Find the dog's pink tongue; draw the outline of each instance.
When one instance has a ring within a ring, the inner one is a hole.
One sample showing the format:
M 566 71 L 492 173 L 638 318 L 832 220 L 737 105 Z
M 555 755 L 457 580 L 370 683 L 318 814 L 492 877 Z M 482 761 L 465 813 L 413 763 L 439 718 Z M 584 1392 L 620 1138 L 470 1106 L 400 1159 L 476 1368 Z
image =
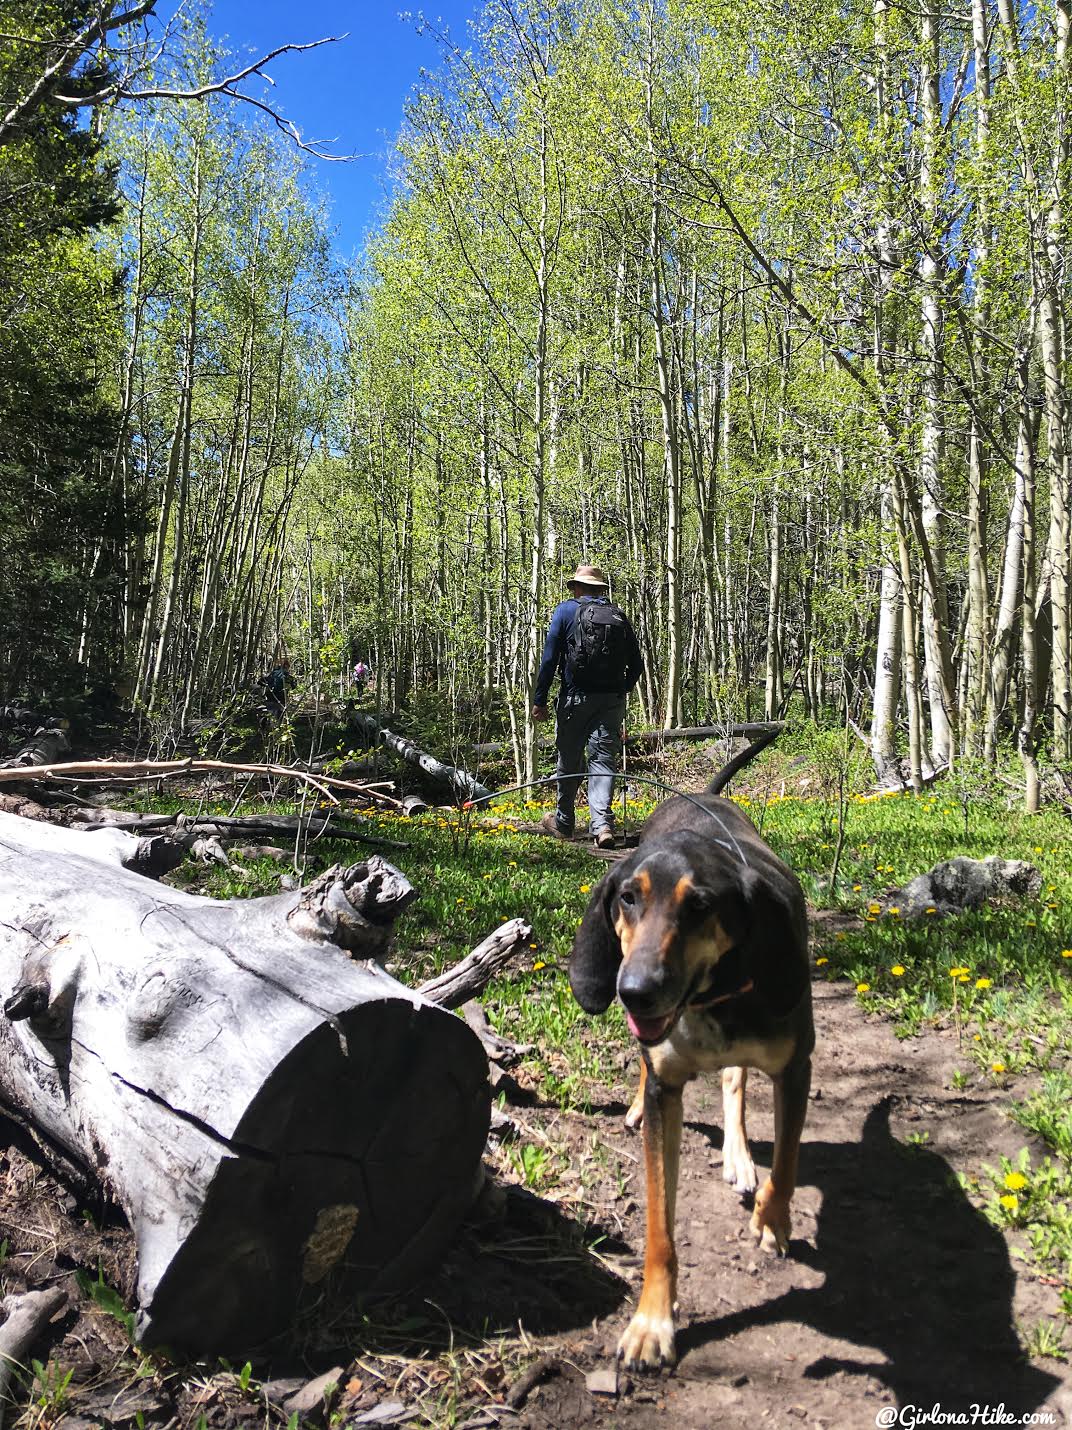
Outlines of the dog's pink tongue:
M 669 1014 L 656 1019 L 650 1018 L 639 1018 L 627 1011 L 627 1023 L 633 1035 L 645 1042 L 657 1042 L 668 1029 L 672 1021 L 673 1015 Z

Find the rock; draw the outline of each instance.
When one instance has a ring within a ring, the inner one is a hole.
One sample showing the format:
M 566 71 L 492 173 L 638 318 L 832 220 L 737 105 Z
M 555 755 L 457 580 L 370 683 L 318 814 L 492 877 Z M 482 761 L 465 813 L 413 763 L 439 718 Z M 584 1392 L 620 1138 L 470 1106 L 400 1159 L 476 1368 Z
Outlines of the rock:
M 614 1367 L 595 1370 L 586 1375 L 586 1388 L 592 1395 L 602 1395 L 617 1396 L 619 1392 L 618 1375 L 618 1368 Z
M 983 860 L 958 857 L 937 865 L 927 873 L 916 877 L 886 900 L 886 908 L 896 907 L 903 918 L 915 918 L 927 915 L 927 910 L 932 909 L 943 916 L 977 908 L 990 899 L 1002 896 L 1033 897 L 1041 891 L 1040 871 L 1024 861 L 1006 860 L 992 856 Z

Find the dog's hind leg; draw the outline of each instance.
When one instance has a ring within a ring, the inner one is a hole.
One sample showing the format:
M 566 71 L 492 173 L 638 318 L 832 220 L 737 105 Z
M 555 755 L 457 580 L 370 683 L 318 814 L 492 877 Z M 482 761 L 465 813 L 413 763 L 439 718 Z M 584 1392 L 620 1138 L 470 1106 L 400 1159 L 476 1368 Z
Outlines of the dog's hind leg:
M 639 1086 L 632 1103 L 626 1114 L 625 1123 L 628 1128 L 633 1129 L 640 1127 L 643 1121 L 645 1092 L 647 1076 L 647 1063 L 641 1058 Z
M 647 1190 L 644 1281 L 636 1313 L 620 1340 L 617 1353 L 627 1367 L 649 1369 L 674 1363 L 676 1356 L 673 1314 L 676 1297 L 677 1261 L 673 1237 L 682 1123 L 682 1088 L 666 1087 L 649 1071 L 646 1079 L 643 1127 Z
M 753 1193 L 758 1183 L 756 1169 L 749 1149 L 745 1120 L 747 1069 L 743 1067 L 726 1067 L 722 1074 L 723 1106 L 723 1179 L 742 1195 Z
M 773 1079 L 775 1132 L 771 1174 L 757 1195 L 751 1223 L 751 1232 L 766 1251 L 787 1254 L 791 1231 L 790 1202 L 796 1186 L 800 1140 L 807 1110 L 811 1068 L 810 1057 L 789 1064 L 781 1075 Z

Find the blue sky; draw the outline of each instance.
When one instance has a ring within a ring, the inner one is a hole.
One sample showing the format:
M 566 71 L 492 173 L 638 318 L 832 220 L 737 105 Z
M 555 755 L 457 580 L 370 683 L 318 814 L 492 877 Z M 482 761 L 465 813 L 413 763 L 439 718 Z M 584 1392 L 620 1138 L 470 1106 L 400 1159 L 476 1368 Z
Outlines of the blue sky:
M 319 187 L 330 195 L 339 251 L 348 256 L 361 248 L 366 234 L 375 227 L 385 202 L 388 157 L 402 119 L 403 105 L 422 68 L 436 71 L 441 65 L 440 50 L 430 34 L 419 35 L 415 19 L 398 18 L 407 10 L 415 17 L 420 10 L 464 48 L 471 38 L 467 22 L 479 12 L 479 0 L 440 0 L 410 7 L 395 0 L 275 0 L 214 0 L 208 21 L 211 32 L 241 54 L 262 54 L 285 42 L 300 42 L 349 33 L 341 43 L 275 60 L 268 70 L 275 84 L 270 100 L 311 140 L 332 141 L 333 152 L 364 155 L 347 164 L 311 161 Z

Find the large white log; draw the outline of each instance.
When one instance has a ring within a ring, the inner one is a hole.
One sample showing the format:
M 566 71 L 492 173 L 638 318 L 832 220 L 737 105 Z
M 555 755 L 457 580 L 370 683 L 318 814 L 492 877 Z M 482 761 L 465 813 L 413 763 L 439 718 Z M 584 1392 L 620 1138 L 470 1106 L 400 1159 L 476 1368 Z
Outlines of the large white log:
M 307 891 L 245 901 L 222 902 L 157 885 L 124 867 L 141 842 L 117 830 L 74 831 L 0 815 L 0 1101 L 111 1189 L 130 1221 L 138 1248 L 138 1329 L 143 1342 L 214 1352 L 251 1345 L 282 1329 L 329 1285 L 353 1294 L 401 1284 L 438 1258 L 470 1204 L 490 1117 L 487 1064 L 479 1042 L 462 1021 L 389 977 L 368 955 L 383 957 L 394 917 L 414 893 L 401 874 L 379 858 L 322 876 Z M 344 947 L 367 955 L 355 962 Z

